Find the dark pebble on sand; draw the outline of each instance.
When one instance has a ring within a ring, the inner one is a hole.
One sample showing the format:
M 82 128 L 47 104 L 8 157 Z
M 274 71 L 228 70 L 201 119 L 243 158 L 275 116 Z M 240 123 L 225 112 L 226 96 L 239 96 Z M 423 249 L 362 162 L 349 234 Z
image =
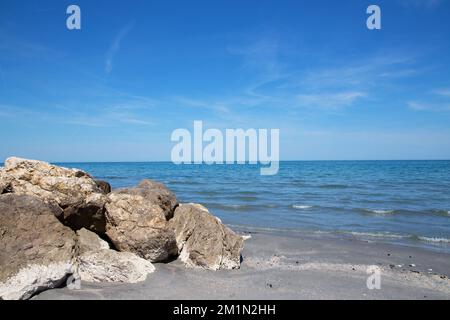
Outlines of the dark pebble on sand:
M 268 283 L 267 286 L 271 288 L 273 287 L 272 284 Z

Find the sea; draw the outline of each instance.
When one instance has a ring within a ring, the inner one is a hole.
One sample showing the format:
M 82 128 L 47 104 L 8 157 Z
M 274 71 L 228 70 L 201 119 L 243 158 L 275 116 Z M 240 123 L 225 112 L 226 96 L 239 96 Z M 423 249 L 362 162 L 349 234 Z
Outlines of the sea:
M 180 202 L 192 202 L 202 204 L 229 226 L 256 232 L 263 231 L 286 233 L 299 236 L 307 232 L 322 234 L 333 234 L 370 241 L 382 241 L 403 245 L 424 247 L 433 250 L 450 252 L 450 161 L 280 161 L 279 174 L 271 176 L 261 176 L 259 165 L 241 164 L 186 164 L 178 165 L 168 162 L 100 163 L 56 163 L 63 166 L 83 169 L 98 179 L 108 181 L 115 188 L 132 187 L 144 179 L 150 179 L 164 183 L 174 192 Z

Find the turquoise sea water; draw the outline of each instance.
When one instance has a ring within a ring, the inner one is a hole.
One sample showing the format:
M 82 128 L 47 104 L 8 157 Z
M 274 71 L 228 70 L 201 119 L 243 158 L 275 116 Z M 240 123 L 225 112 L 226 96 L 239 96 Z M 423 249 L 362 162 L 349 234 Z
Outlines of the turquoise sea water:
M 61 163 L 57 165 L 83 169 L 99 179 L 108 181 L 115 188 L 132 186 L 147 178 L 162 182 L 175 192 L 180 202 L 195 202 L 203 204 L 229 225 L 259 229 L 272 229 L 296 232 L 309 231 L 335 233 L 356 237 L 421 246 L 450 252 L 450 161 L 301 161 L 297 162 L 281 162 L 279 174 L 274 176 L 261 176 L 257 165 L 176 165 L 168 162 L 154 163 Z

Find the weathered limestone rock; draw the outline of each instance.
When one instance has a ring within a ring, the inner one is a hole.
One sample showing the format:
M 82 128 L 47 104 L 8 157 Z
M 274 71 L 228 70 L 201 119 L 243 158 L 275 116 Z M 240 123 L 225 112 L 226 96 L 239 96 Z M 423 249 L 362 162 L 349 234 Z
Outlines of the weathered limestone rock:
M 84 228 L 103 234 L 106 230 L 105 204 L 107 200 L 105 195 L 98 193 L 93 193 L 85 198 L 85 199 L 78 202 L 75 202 L 65 207 L 62 214 L 57 217 L 63 224 L 69 226 L 74 230 L 78 230 Z
M 178 204 L 176 197 L 164 184 L 146 179 L 146 180 L 141 181 L 137 187 L 133 188 L 118 189 L 116 192 L 118 194 L 122 194 L 137 195 L 143 197 L 147 202 L 155 204 L 161 207 L 161 208 L 167 221 L 172 218 L 175 209 Z
M 58 216 L 61 222 L 75 230 L 85 227 L 91 230 L 101 233 L 105 232 L 105 226 L 104 205 L 106 201 L 106 197 L 102 190 L 91 176 L 81 170 L 64 168 L 56 166 L 40 161 L 23 159 L 12 157 L 5 160 L 5 166 L 0 172 L 0 189 L 3 189 L 2 193 L 9 192 L 21 195 L 32 195 L 37 197 L 48 203 L 53 203 L 59 205 L 65 212 Z
M 174 232 L 168 225 L 164 212 L 160 205 L 138 194 L 128 194 L 122 191 L 114 191 L 108 195 L 108 202 L 106 205 L 106 216 L 107 220 L 106 233 L 118 250 L 132 252 L 143 258 L 153 262 L 164 261 L 177 254 L 177 249 Z
M 154 272 L 155 268 L 150 261 L 141 258 L 130 252 L 119 252 L 112 250 L 99 250 L 101 251 L 89 252 L 84 254 L 79 257 L 79 274 L 82 281 L 91 282 L 112 282 L 135 283 L 145 281 L 147 277 L 147 275 Z
M 184 262 L 187 267 L 202 268 L 211 270 L 226 269 L 234 269 L 240 267 L 241 252 L 243 248 L 243 237 L 239 236 L 222 224 L 220 220 L 212 215 L 206 208 L 199 204 L 180 204 L 175 211 L 174 218 L 170 220 L 170 225 L 175 231 L 180 260 Z
M 8 193 L 12 192 L 11 184 L 12 178 L 10 175 L 6 174 L 3 169 L 0 169 L 0 194 Z
M 110 248 L 109 243 L 102 239 L 96 234 L 84 228 L 82 228 L 76 232 L 77 236 L 78 243 L 79 249 L 79 254 L 81 255 L 90 251 L 109 250 Z
M 111 192 L 112 190 L 111 186 L 108 182 L 100 180 L 95 180 L 95 181 L 97 185 L 104 194 L 107 194 Z
M 79 265 L 79 275 L 82 281 L 91 282 L 117 282 L 134 283 L 144 281 L 149 273 L 155 272 L 155 268 L 149 261 L 139 257 L 133 253 L 127 252 L 119 252 L 109 249 L 108 243 L 98 237 L 98 235 L 85 229 L 80 229 L 77 233 L 80 250 L 80 254 L 78 258 Z
M 35 197 L 26 195 L 4 194 L 0 196 L 0 299 L 27 299 L 38 292 L 64 284 L 67 277 L 76 272 L 76 260 L 77 252 L 76 235 L 71 229 L 62 225 L 55 216 L 61 211 L 59 207 L 46 203 Z

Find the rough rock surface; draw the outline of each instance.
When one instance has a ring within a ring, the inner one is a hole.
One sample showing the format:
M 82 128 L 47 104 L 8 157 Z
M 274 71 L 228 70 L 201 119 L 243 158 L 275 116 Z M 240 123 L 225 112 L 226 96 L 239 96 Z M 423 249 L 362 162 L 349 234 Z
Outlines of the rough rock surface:
M 109 250 L 110 248 L 109 244 L 105 240 L 101 239 L 98 235 L 84 228 L 82 228 L 76 232 L 77 236 L 78 243 L 79 249 L 79 254 L 81 255 L 87 252 L 94 251 L 105 250 Z
M 118 194 L 122 194 L 137 195 L 143 197 L 147 202 L 158 205 L 163 211 L 166 221 L 172 218 L 176 207 L 178 204 L 176 197 L 164 184 L 146 179 L 140 182 L 137 187 L 120 189 L 114 191 Z
M 36 293 L 63 284 L 66 278 L 76 271 L 76 257 L 77 253 L 76 234 L 70 229 L 62 225 L 55 216 L 61 211 L 59 207 L 46 203 L 35 197 L 26 195 L 4 194 L 0 196 L 0 299 L 27 299 Z
M 150 262 L 129 252 L 118 252 L 110 249 L 107 242 L 98 237 L 98 235 L 85 229 L 80 229 L 77 233 L 80 250 L 80 254 L 78 258 L 79 265 L 79 275 L 82 281 L 91 282 L 119 282 L 134 283 L 144 281 L 149 273 L 154 272 L 155 268 Z
M 48 203 L 53 203 L 58 205 L 65 211 L 58 216 L 61 222 L 75 230 L 85 227 L 91 230 L 101 233 L 105 232 L 105 226 L 104 205 L 106 201 L 106 197 L 101 189 L 90 175 L 80 170 L 63 168 L 40 161 L 23 159 L 12 157 L 5 160 L 5 166 L 0 172 L 0 189 L 1 193 L 9 192 L 21 195 L 32 195 L 37 197 Z
M 175 231 L 180 260 L 184 262 L 187 267 L 202 268 L 211 270 L 226 269 L 234 269 L 240 267 L 241 252 L 243 248 L 243 237 L 239 236 L 222 224 L 220 220 L 209 213 L 207 209 L 199 204 L 180 204 L 175 211 L 174 218 L 170 220 L 170 225 Z
M 111 192 L 112 191 L 112 187 L 111 186 L 108 182 L 100 180 L 95 180 L 95 181 L 97 185 L 104 194 L 107 194 Z
M 12 193 L 11 182 L 13 178 L 11 175 L 7 174 L 4 168 L 0 168 L 0 194 L 8 193 Z
M 106 216 L 107 220 L 106 233 L 118 250 L 132 252 L 143 258 L 153 262 L 164 261 L 177 254 L 177 247 L 173 230 L 169 228 L 164 211 L 159 204 L 155 204 L 152 199 L 145 198 L 141 195 L 124 193 L 124 189 L 119 191 L 114 191 L 108 195 L 108 202 L 106 205 Z

